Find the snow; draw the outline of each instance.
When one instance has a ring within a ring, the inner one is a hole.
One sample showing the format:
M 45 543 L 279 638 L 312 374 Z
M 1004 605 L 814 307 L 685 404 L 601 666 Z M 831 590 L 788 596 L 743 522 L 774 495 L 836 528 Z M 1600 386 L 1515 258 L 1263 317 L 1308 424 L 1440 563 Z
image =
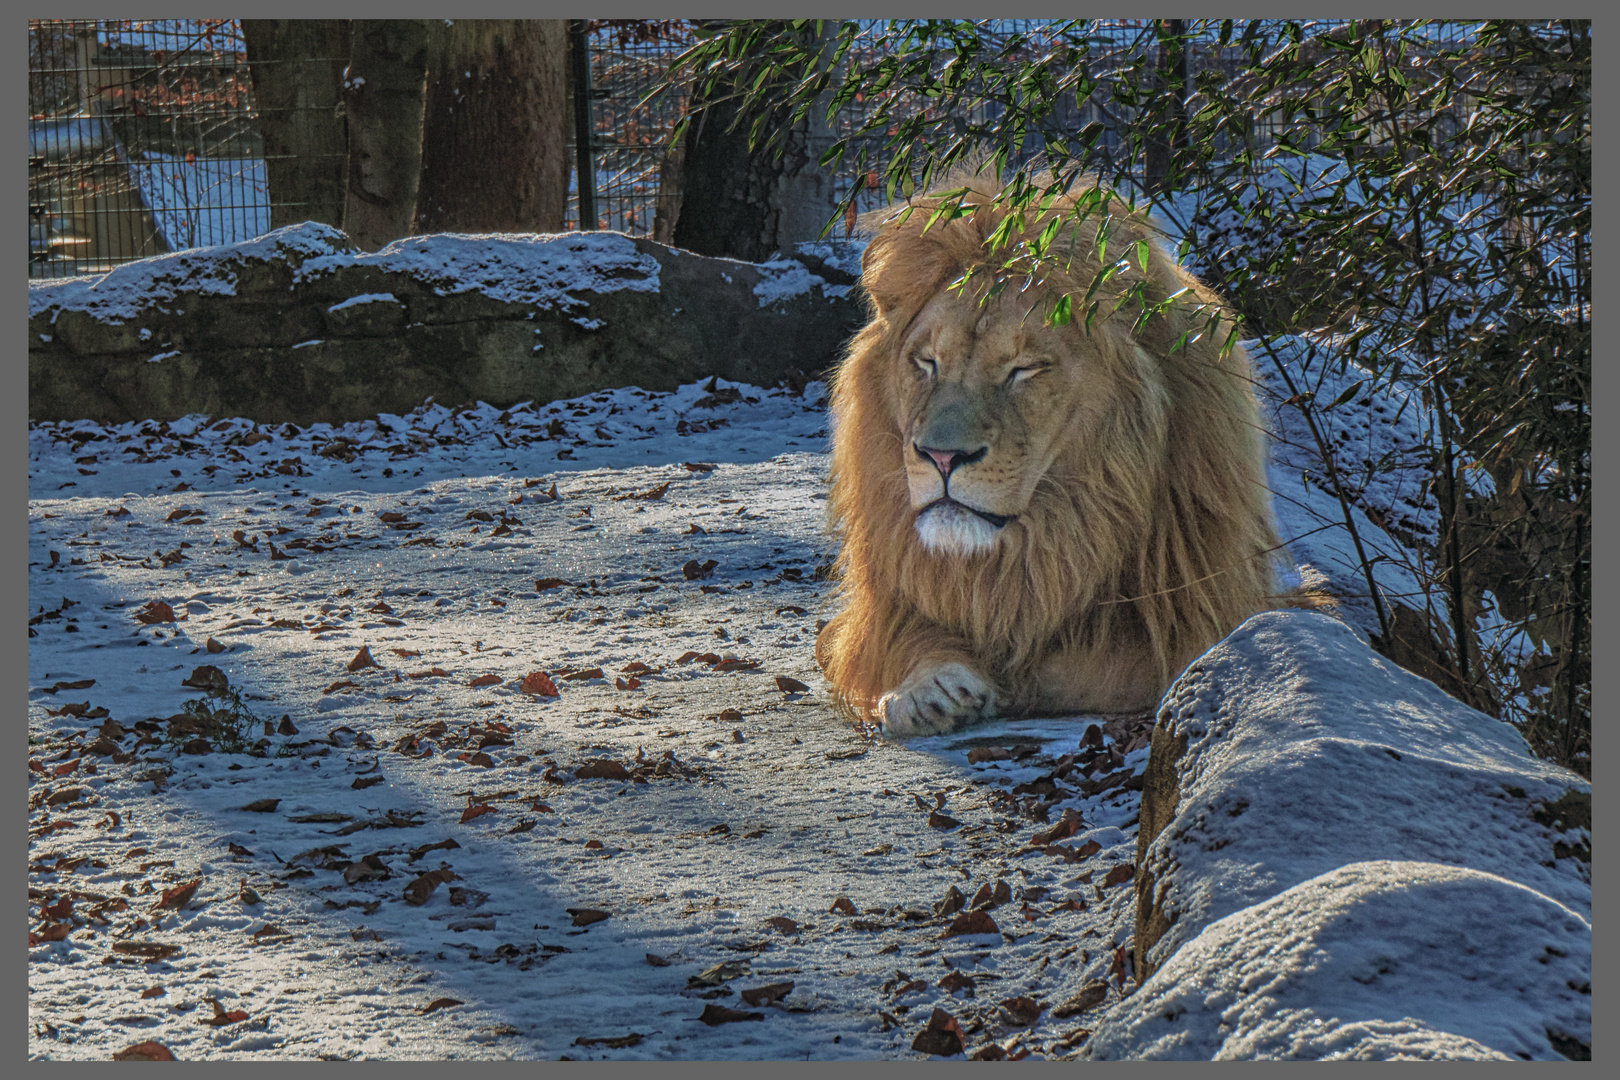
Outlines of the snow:
M 76 894 L 71 936 L 30 949 L 31 1056 L 96 1059 L 152 1038 L 186 1058 L 904 1058 L 935 1004 L 960 1018 L 974 1048 L 990 1039 L 1061 1057 L 1081 1020 L 1043 1017 L 1031 1028 L 1007 1025 L 997 1002 L 1027 993 L 1058 1003 L 1102 976 L 1131 929 L 1129 886 L 1097 887 L 1109 869 L 1133 860 L 1137 793 L 1126 783 L 1083 796 L 1080 769 L 1054 780 L 1042 823 L 1035 794 L 1008 794 L 1072 761 L 1087 724 L 1070 719 L 1002 722 L 958 736 L 889 744 L 838 716 L 810 656 L 817 618 L 830 614 L 824 564 L 825 388 L 813 382 L 802 395 L 716 381 L 661 395 L 626 387 L 538 408 L 424 408 L 363 423 L 303 429 L 192 417 L 165 425 L 34 424 L 30 432 L 30 734 L 35 757 L 30 930 L 42 929 L 42 906 Z M 255 717 L 298 730 L 266 737 L 265 756 L 178 753 L 171 742 L 149 743 L 127 764 L 79 751 L 105 721 L 46 712 L 80 702 L 107 707 L 133 750 L 138 720 L 173 716 L 203 692 L 179 684 L 205 663 L 220 668 Z M 1001 880 L 1014 898 L 990 911 L 1002 934 L 948 937 L 932 903 Z M 1069 849 L 1095 838 L 1101 850 L 1074 862 L 1028 844 L 1070 810 L 1083 816 Z M 639 768 L 647 783 L 574 778 L 571 772 L 597 757 Z M 102 963 L 125 940 L 182 946 L 166 961 Z M 442 864 L 456 876 L 415 907 L 403 886 Z M 765 1019 L 709 1026 L 694 1019 L 710 1004 L 760 1013 Z M 184 911 L 151 912 L 162 890 L 202 880 Z M 517 684 L 536 669 L 554 673 L 560 698 L 529 698 Z M 169 602 L 184 621 L 145 626 L 133 617 L 150 599 Z M 750 965 L 711 990 L 687 981 L 720 961 Z M 476 764 L 467 725 L 511 730 Z M 780 1005 L 747 1006 L 741 991 L 793 981 Z M 724 672 L 682 654 L 711 651 L 760 663 Z M 968 763 L 970 749 L 1016 746 L 1024 756 Z M 615 688 L 632 660 L 652 666 L 637 690 Z M 212 1028 L 210 997 L 249 1018 Z M 937 985 L 953 969 L 977 982 L 976 994 Z M 404 753 L 395 748 L 439 719 L 449 726 Z M 607 910 L 609 919 L 577 927 L 566 908 Z M 683 563 L 715 559 L 711 576 L 686 580 Z M 382 667 L 345 671 L 363 644 Z M 562 671 L 599 666 L 605 678 L 568 681 Z M 364 855 L 388 867 L 388 878 L 366 881 Z M 461 824 L 470 799 L 497 809 Z M 239 809 L 266 797 L 282 800 L 272 813 Z M 855 917 L 828 912 L 840 895 L 854 902 Z M 935 806 L 962 825 L 929 827 Z M 812 688 L 784 694 L 778 674 Z M 53 807 L 43 795 L 82 788 Z M 244 877 L 261 902 L 239 899 Z
M 269 198 L 264 160 L 256 159 L 202 158 L 191 160 L 149 151 L 142 160 L 131 160 L 129 168 L 157 222 L 166 244 L 173 250 L 220 245 L 256 239 L 270 230 Z
M 656 258 L 641 251 L 628 235 L 607 232 L 555 234 L 437 234 L 396 239 L 376 253 L 343 252 L 311 258 L 296 271 L 298 281 L 320 276 L 341 266 L 366 265 L 384 272 L 408 273 L 426 281 L 436 282 L 440 296 L 477 291 L 494 299 L 552 309 L 572 310 L 585 304 L 576 294 L 622 291 L 658 292 L 660 267 Z
M 339 302 L 328 307 L 328 312 L 334 312 L 352 307 L 378 302 L 388 302 L 399 303 L 393 293 L 368 293 L 358 295 Z

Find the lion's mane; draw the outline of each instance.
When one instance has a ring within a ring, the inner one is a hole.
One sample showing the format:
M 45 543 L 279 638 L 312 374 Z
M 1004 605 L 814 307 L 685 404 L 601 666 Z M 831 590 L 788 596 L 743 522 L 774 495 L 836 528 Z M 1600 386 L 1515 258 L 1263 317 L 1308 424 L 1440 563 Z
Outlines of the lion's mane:
M 870 716 L 877 699 L 907 678 L 918 657 L 890 655 L 882 645 L 927 626 L 966 642 L 988 676 L 1008 692 L 1014 712 L 1150 707 L 1181 668 L 1271 599 L 1275 540 L 1264 473 L 1264 446 L 1248 358 L 1240 347 L 1219 355 L 1226 328 L 1171 351 L 1183 332 L 1198 333 L 1219 297 L 1176 265 L 1147 220 L 1114 214 L 1106 250 L 1129 253 L 1128 268 L 1093 297 L 1104 300 L 1084 342 L 1103 418 L 1083 441 L 1064 447 L 1037 488 L 1028 512 L 989 551 L 948 559 L 926 551 L 916 534 L 885 365 L 895 365 L 901 337 L 922 306 L 966 271 L 985 264 L 985 240 L 1004 215 L 991 201 L 998 186 L 983 177 L 957 175 L 949 186 L 970 186 L 971 215 L 924 227 L 939 197 L 916 198 L 902 221 L 899 205 L 866 215 L 862 281 L 873 316 L 853 340 L 831 380 L 832 438 L 829 515 L 840 544 L 838 572 L 842 609 L 817 640 L 817 658 L 843 703 Z M 1056 652 L 1069 652 L 1098 672 L 1095 694 L 1077 701 L 1042 700 L 1031 688 L 1034 672 Z M 1094 216 L 1070 228 L 1075 243 L 1054 246 L 1080 256 L 1067 272 L 1046 275 L 1044 286 L 1083 295 L 1097 267 Z M 1123 288 L 1145 278 L 1154 299 L 1188 290 L 1172 310 L 1133 332 L 1134 310 L 1107 315 Z M 1136 241 L 1149 241 L 1145 275 L 1137 261 Z M 1046 219 L 1032 215 L 1023 235 L 1034 237 Z M 1080 195 L 1078 189 L 1053 208 L 1061 213 Z

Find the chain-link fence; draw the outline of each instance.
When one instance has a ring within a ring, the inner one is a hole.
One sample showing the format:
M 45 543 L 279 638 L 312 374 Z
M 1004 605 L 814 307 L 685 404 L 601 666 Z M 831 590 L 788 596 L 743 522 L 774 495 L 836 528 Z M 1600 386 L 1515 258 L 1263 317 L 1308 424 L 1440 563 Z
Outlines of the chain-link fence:
M 237 20 L 29 20 L 29 149 L 30 277 L 52 277 L 103 271 L 121 262 L 183 248 L 249 239 L 269 230 L 271 202 L 245 47 Z M 677 88 L 647 98 L 673 58 L 695 40 L 686 20 L 592 20 L 590 34 L 596 227 L 668 239 L 673 207 L 660 200 L 668 134 L 690 102 Z M 1106 75 L 1110 62 L 1152 44 L 1154 19 L 1096 21 L 1086 28 L 1096 72 Z M 866 136 L 867 172 L 858 175 L 854 146 L 834 175 L 834 195 L 842 197 L 858 184 L 857 209 L 865 210 L 883 201 L 876 181 L 886 163 L 881 135 Z M 1024 33 L 1033 58 L 1063 25 L 1051 20 L 988 20 L 980 29 L 993 40 Z M 1212 66 L 1236 71 L 1238 51 L 1217 46 L 1213 28 L 1205 25 L 1187 52 L 1188 73 Z M 1097 120 L 1112 134 L 1118 121 L 1095 96 L 1063 117 L 1076 128 Z M 844 109 L 815 150 L 855 131 L 873 103 L 857 102 Z M 865 20 L 849 63 L 868 64 L 877 59 L 882 21 Z M 577 175 L 571 182 L 566 228 L 578 228 Z M 1441 23 L 1436 37 L 1454 43 L 1468 28 Z M 1254 136 L 1261 147 L 1274 136 L 1262 120 Z M 998 106 L 983 102 L 973 120 L 987 119 Z M 1310 33 L 1338 23 L 1309 23 Z

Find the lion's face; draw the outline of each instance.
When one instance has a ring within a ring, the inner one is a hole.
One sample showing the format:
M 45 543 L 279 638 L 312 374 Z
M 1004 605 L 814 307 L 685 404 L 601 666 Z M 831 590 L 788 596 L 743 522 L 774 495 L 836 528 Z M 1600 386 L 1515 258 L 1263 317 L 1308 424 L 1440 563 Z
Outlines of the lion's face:
M 1039 304 L 1031 314 L 1032 296 L 1007 290 L 985 307 L 964 291 L 940 293 L 925 305 L 903 335 L 891 376 L 911 506 L 916 515 L 916 530 L 924 546 L 937 553 L 962 555 L 991 548 L 1030 506 L 1036 488 L 1087 411 L 1080 400 L 1084 368 L 1075 328 L 1047 326 Z

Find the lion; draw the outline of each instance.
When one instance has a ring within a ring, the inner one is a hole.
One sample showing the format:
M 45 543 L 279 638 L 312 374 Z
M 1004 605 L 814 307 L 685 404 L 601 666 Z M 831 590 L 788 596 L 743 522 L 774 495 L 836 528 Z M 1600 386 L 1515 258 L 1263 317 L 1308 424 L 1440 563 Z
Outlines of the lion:
M 842 704 L 892 736 L 944 733 L 994 717 L 1149 711 L 1185 666 L 1272 598 L 1277 542 L 1264 471 L 1266 451 L 1248 358 L 1239 346 L 1222 355 L 1218 336 L 1204 331 L 1214 310 L 1235 325 L 1219 297 L 1177 265 L 1146 216 L 1114 209 L 1104 251 L 1126 261 L 1090 299 L 1102 301 L 1088 330 L 1079 303 L 1066 325 L 1046 317 L 1057 295 L 1084 296 L 1098 267 L 1098 215 L 1064 223 L 1053 248 L 1070 262 L 1038 279 L 1007 279 L 991 290 L 998 261 L 985 244 L 1007 211 L 993 204 L 999 181 L 960 173 L 946 183 L 968 189 L 962 218 L 928 221 L 945 199 L 936 194 L 867 214 L 861 278 L 871 316 L 831 375 L 832 441 L 828 522 L 841 543 L 836 565 L 841 608 L 816 639 L 816 658 Z M 1151 302 L 1175 297 L 1169 311 L 1136 325 L 1140 307 L 1113 305 L 1137 281 Z M 1013 235 L 1027 240 L 1082 195 L 1076 188 Z

